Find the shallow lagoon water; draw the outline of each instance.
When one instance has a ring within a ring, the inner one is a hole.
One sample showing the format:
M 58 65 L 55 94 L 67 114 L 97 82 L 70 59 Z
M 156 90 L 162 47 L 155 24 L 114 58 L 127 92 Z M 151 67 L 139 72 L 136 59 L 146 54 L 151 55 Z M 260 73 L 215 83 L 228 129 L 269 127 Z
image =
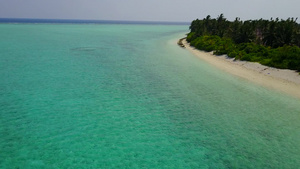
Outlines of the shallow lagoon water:
M 0 24 L 0 102 L 0 168 L 297 168 L 300 164 L 300 107 L 299 100 L 254 84 L 223 72 L 197 58 L 176 45 L 176 40 L 184 36 L 188 29 L 187 25 L 147 25 L 105 24 Z

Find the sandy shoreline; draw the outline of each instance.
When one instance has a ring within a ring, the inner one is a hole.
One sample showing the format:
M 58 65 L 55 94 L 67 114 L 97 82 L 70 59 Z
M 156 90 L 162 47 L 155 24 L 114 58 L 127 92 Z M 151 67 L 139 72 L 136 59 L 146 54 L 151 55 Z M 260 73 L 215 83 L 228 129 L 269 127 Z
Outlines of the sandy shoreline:
M 246 79 L 255 83 L 290 95 L 300 99 L 300 77 L 299 73 L 291 70 L 279 69 L 268 67 L 257 63 L 242 61 L 235 61 L 231 58 L 225 56 L 216 56 L 211 53 L 198 50 L 188 44 L 186 40 L 182 40 L 182 44 L 184 45 L 186 49 L 201 59 L 209 63 L 210 64 L 215 66 L 222 70 L 244 79 Z

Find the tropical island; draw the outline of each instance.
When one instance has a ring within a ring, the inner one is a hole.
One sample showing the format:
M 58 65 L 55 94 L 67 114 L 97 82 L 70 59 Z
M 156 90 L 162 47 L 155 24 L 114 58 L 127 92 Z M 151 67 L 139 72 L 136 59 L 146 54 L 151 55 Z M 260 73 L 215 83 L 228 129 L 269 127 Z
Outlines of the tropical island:
M 197 19 L 193 21 L 190 26 L 190 32 L 187 37 L 187 41 L 195 48 L 209 52 L 213 51 L 213 55 L 221 55 L 225 54 L 229 57 L 238 60 L 256 62 L 268 66 L 283 69 L 288 69 L 300 71 L 300 25 L 296 22 L 298 18 L 289 18 L 285 20 L 279 20 L 278 18 L 269 20 L 259 19 L 261 20 L 253 20 L 241 21 L 240 18 L 236 18 L 233 22 L 226 19 L 222 13 L 215 19 L 210 17 L 210 15 L 201 20 Z
M 300 77 L 299 73 L 300 69 L 300 26 L 293 17 L 286 20 L 273 19 L 269 20 L 254 20 L 242 21 L 237 17 L 234 22 L 228 21 L 222 14 L 215 19 L 208 16 L 202 20 L 197 19 L 192 22 L 190 26 L 190 33 L 188 33 L 186 39 L 181 39 L 176 43 L 180 46 L 188 50 L 201 59 L 217 67 L 222 70 L 242 78 L 278 91 L 300 98 Z

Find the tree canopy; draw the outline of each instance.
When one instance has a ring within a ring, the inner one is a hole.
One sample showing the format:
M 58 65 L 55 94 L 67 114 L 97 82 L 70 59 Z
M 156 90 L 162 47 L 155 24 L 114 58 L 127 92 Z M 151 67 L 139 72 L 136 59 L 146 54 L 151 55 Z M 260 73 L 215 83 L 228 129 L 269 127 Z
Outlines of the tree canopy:
M 253 20 L 241 21 L 239 17 L 232 21 L 228 21 L 222 13 L 217 18 L 213 18 L 209 15 L 205 18 L 201 20 L 197 19 L 193 21 L 190 26 L 191 31 L 188 35 L 187 40 L 193 46 L 201 50 L 212 51 L 217 55 L 226 54 L 230 57 L 233 57 L 237 59 L 258 62 L 265 65 L 280 68 L 286 68 L 300 71 L 300 26 L 297 22 L 297 18 L 289 18 L 285 20 L 274 19 L 266 20 L 262 19 L 258 20 Z

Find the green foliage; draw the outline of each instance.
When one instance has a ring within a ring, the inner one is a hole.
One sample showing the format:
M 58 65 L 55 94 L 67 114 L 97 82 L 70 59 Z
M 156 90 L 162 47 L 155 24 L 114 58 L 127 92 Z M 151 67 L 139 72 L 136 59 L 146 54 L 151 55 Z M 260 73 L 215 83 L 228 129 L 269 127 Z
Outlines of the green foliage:
M 242 21 L 238 18 L 233 22 L 226 21 L 222 13 L 217 19 L 212 19 L 209 15 L 202 20 L 194 20 L 190 26 L 191 32 L 187 35 L 187 40 L 190 44 L 198 49 L 209 52 L 213 51 L 214 55 L 221 55 L 226 54 L 230 57 L 236 59 L 261 63 L 261 64 L 278 68 L 297 70 L 300 71 L 300 25 L 296 23 L 296 20 L 292 19 L 283 20 L 279 21 L 279 19 L 269 21 L 263 19 L 252 21 Z
M 190 42 L 197 38 L 197 35 L 196 37 L 195 32 L 190 32 L 188 35 L 186 40 L 188 41 L 186 42 Z
M 233 42 L 230 38 L 224 38 L 224 37 L 217 43 L 217 47 L 214 49 L 216 49 L 214 53 L 216 55 L 221 55 L 229 53 L 235 50 L 235 48 L 236 48 L 234 43 Z
M 213 51 L 217 45 L 217 44 L 220 40 L 220 37 L 216 36 L 202 36 L 197 38 L 192 41 L 191 40 L 191 45 L 197 48 L 198 49 L 203 50 L 209 52 Z
M 234 22 L 227 21 L 223 14 L 220 14 L 216 19 L 212 19 L 209 14 L 206 18 L 201 20 L 197 19 L 192 22 L 190 28 L 191 32 L 195 32 L 194 36 L 212 35 L 216 35 L 222 38 L 227 37 L 231 39 L 236 43 L 245 43 L 254 42 L 261 45 L 270 46 L 274 48 L 280 47 L 285 45 L 295 45 L 300 47 L 300 25 L 295 21 L 298 19 L 290 18 L 286 20 L 279 20 L 278 18 L 269 20 L 262 20 L 264 19 L 257 20 L 253 20 L 241 21 L 237 17 Z

